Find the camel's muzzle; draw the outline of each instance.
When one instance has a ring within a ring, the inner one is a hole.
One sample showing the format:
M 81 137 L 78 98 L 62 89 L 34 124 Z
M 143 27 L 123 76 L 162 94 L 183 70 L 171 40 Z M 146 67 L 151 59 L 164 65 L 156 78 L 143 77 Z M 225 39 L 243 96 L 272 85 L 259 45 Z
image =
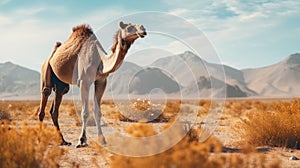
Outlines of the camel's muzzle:
M 137 35 L 142 38 L 143 38 L 148 34 L 145 32 L 138 32 Z

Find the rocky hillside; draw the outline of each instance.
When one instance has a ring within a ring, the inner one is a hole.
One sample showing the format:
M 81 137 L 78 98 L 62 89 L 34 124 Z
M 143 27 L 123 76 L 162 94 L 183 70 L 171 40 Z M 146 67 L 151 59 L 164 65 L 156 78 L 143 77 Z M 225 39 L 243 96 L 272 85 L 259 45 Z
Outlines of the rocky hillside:
M 15 96 L 27 96 L 38 95 L 39 93 L 39 73 L 33 70 L 28 69 L 14 64 L 10 62 L 5 62 L 7 63 L 0 63 L 0 98 L 3 98 Z
M 181 54 L 162 58 L 157 60 L 147 67 L 141 67 L 133 63 L 128 62 L 124 62 L 119 70 L 109 76 L 105 95 L 110 97 L 113 93 L 114 97 L 130 95 L 144 95 L 155 94 L 159 96 L 160 94 L 178 96 L 184 95 L 185 98 L 208 97 L 212 96 L 221 98 L 226 97 L 295 97 L 300 95 L 300 54 L 292 54 L 282 61 L 270 66 L 260 68 L 239 70 L 225 65 L 215 64 L 207 62 L 194 54 L 190 52 L 185 52 Z M 10 62 L 0 63 L 0 98 L 3 99 L 10 97 L 27 96 L 34 95 L 39 96 L 39 72 L 16 65 Z
M 269 66 L 260 68 L 252 69 L 246 69 L 241 71 L 244 73 L 244 78 L 246 83 L 249 88 L 256 91 L 258 95 L 262 96 L 273 97 L 278 97 L 283 96 L 287 97 L 300 96 L 300 54 L 293 54 L 288 57 L 284 60 L 276 64 Z

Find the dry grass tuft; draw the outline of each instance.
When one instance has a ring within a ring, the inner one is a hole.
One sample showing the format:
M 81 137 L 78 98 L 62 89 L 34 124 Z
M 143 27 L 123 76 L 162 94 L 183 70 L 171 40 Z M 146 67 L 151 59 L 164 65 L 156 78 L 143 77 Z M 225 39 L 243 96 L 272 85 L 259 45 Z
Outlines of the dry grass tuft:
M 22 101 L 3 101 L 1 102 L 0 103 L 0 109 L 2 110 L 10 113 L 10 117 L 14 119 L 15 120 L 20 120 L 24 121 L 25 120 L 32 119 L 32 115 L 33 115 L 36 113 L 37 109 L 39 106 L 39 102 L 31 101 L 26 102 Z M 46 115 L 48 115 L 47 112 Z
M 0 110 L 0 121 L 3 120 L 11 121 L 11 117 L 9 113 L 3 110 Z
M 156 123 L 159 122 L 167 122 L 173 119 L 177 116 L 180 111 L 181 105 L 181 101 L 179 100 L 168 100 L 164 106 L 150 102 L 149 100 L 143 100 L 145 99 L 138 100 L 138 99 L 134 101 L 133 100 L 129 106 L 129 110 L 121 112 L 116 108 L 115 109 L 110 115 L 104 113 L 104 116 L 115 119 L 118 119 L 119 121 L 130 122 L 135 122 L 144 121 Z M 105 104 L 110 104 L 106 100 Z
M 124 131 L 133 137 L 146 137 L 156 135 L 156 133 L 153 128 L 152 124 L 140 123 L 135 123 L 133 124 Z M 139 131 L 142 130 L 144 131 Z
M 192 128 L 184 138 L 178 143 L 167 151 L 152 156 L 144 157 L 132 157 L 115 154 L 112 154 L 108 161 L 110 163 L 110 167 L 114 168 L 121 167 L 128 167 L 132 168 L 141 167 L 146 167 L 153 168 L 159 167 L 163 168 L 174 167 L 183 168 L 188 167 L 211 168 L 220 168 L 227 167 L 225 168 L 238 167 L 258 167 L 262 168 L 273 167 L 275 168 L 280 167 L 280 163 L 277 161 L 270 164 L 261 154 L 256 154 L 247 152 L 243 153 L 237 153 L 225 155 L 221 153 L 222 149 L 222 143 L 212 136 L 205 143 L 198 142 L 198 138 L 200 133 L 201 133 L 201 129 L 196 129 Z M 143 123 L 139 123 L 137 124 L 133 124 L 126 132 L 135 137 L 145 137 L 150 136 L 155 134 L 151 125 Z M 101 154 L 105 159 L 107 155 L 106 151 L 100 145 L 94 144 L 96 148 Z
M 8 124 L 8 122 L 2 122 L 0 129 L 0 163 L 1 167 L 5 168 L 18 167 L 59 167 L 58 161 L 62 155 L 66 152 L 64 149 L 57 147 L 60 142 L 60 138 L 55 128 L 53 127 L 47 127 L 41 123 L 37 125 L 33 126 L 29 126 L 24 123 L 21 127 L 13 125 Z
M 261 108 L 257 112 L 246 114 L 247 118 L 242 120 L 239 124 L 236 130 L 242 138 L 243 137 L 245 142 L 250 144 L 257 145 L 265 145 L 277 147 L 282 147 L 295 148 L 300 149 L 300 99 L 296 99 L 290 102 L 283 102 L 281 101 L 273 104 L 267 107 L 261 103 L 256 102 L 254 103 L 257 108 Z M 265 110 L 271 107 L 274 109 Z

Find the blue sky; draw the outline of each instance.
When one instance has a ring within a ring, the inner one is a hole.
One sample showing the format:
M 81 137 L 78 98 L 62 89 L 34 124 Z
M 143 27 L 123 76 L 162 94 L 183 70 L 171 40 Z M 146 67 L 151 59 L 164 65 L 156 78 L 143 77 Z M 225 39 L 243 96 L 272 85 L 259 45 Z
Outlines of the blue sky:
M 300 40 L 300 2 L 297 0 L 263 0 L 259 1 L 233 0 L 203 1 L 188 0 L 182 1 L 178 0 L 126 1 L 119 0 L 115 1 L 76 1 L 72 0 L 60 1 L 56 0 L 52 1 L 48 1 L 38 0 L 34 1 L 12 0 L 0 0 L 0 62 L 11 61 L 32 69 L 39 70 L 43 61 L 48 57 L 56 41 L 65 41 L 71 33 L 71 28 L 79 24 L 86 23 L 90 24 L 95 30 L 119 18 L 129 14 L 136 14 L 146 11 L 155 11 L 178 16 L 190 23 L 203 32 L 214 47 L 222 63 L 232 66 L 239 69 L 246 68 L 267 66 L 282 60 L 289 55 L 300 51 L 299 38 Z M 161 47 L 157 49 L 157 45 L 161 40 L 162 36 L 154 35 L 138 41 L 132 47 L 133 55 L 143 52 L 138 48 L 143 45 L 143 49 L 151 48 L 155 48 L 160 52 L 166 55 L 169 51 L 161 51 Z M 184 52 L 184 48 L 174 47 L 174 42 L 165 39 L 165 44 L 159 44 L 165 48 L 173 46 L 172 53 L 177 53 Z M 152 61 L 149 57 L 140 58 L 136 57 L 138 62 L 146 64 Z M 108 50 L 110 44 L 104 44 L 105 48 Z M 134 61 L 134 56 L 127 58 Z M 148 20 L 145 25 L 151 25 Z

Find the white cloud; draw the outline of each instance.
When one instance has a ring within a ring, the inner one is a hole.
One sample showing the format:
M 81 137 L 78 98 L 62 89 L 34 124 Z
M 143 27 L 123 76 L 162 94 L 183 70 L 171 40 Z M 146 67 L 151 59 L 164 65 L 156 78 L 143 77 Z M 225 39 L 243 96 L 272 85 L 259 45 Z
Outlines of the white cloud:
M 35 15 L 45 10 L 45 8 L 43 7 L 39 7 L 37 8 L 27 8 L 17 9 L 15 12 L 15 14 L 23 16 L 28 16 Z
M 12 18 L 5 16 L 1 16 L 0 14 L 0 21 L 1 25 L 8 25 L 13 23 L 13 22 Z
M 0 0 L 0 5 L 4 5 L 10 2 L 12 0 Z
M 209 0 L 163 0 L 164 4 L 165 3 L 169 6 L 177 8 L 179 7 L 184 8 L 192 9 L 196 9 L 203 6 L 207 6 L 211 4 L 211 1 Z
M 178 9 L 171 10 L 169 13 L 173 15 L 180 16 L 185 14 L 189 12 L 190 11 L 184 8 L 176 8 Z
M 32 19 L 27 19 L 20 22 L 16 20 L 14 23 L 10 23 L 10 27 L 0 27 L 0 34 L 1 38 L 0 43 L 1 49 L 0 53 L 1 57 L 0 62 L 9 61 L 34 69 L 39 70 L 42 63 L 49 55 L 57 39 L 58 40 L 63 40 L 64 33 L 71 31 L 65 31 L 71 28 L 65 29 L 63 25 L 60 27 L 48 27 L 48 24 L 43 21 Z M 62 28 L 62 30 L 58 29 Z
M 196 35 L 187 37 L 182 39 L 177 39 L 170 36 L 166 36 L 163 34 L 158 34 L 154 33 L 154 34 L 150 32 L 144 39 L 138 39 L 136 43 L 132 47 L 126 57 L 126 59 L 132 62 L 142 65 L 147 65 L 153 62 L 159 58 L 174 55 L 181 54 L 187 51 L 191 51 L 198 55 L 205 60 L 209 62 L 220 63 L 220 59 L 218 58 L 214 47 L 206 37 L 205 35 L 200 32 Z
M 76 19 L 78 23 L 84 22 L 92 25 L 97 29 L 104 25 L 109 23 L 121 17 L 129 14 L 135 12 L 133 11 L 129 11 L 122 8 L 110 7 L 112 8 L 107 8 L 95 11 L 91 11 L 91 12 L 85 15 L 78 19 Z
M 215 1 L 211 4 L 207 6 L 198 6 L 198 10 L 188 10 L 185 8 L 178 8 L 175 10 L 170 10 L 170 14 L 177 14 L 196 25 L 200 30 L 204 32 L 215 47 L 220 56 L 230 64 L 236 64 L 235 67 L 239 66 L 240 67 L 247 65 L 247 62 L 241 58 L 237 58 L 241 55 L 245 57 L 259 53 L 262 55 L 265 53 L 270 53 L 274 54 L 274 49 L 278 50 L 289 50 L 282 47 L 286 43 L 296 43 L 296 41 L 283 42 L 279 39 L 292 39 L 291 35 L 288 35 L 288 32 L 299 38 L 299 22 L 294 18 L 300 18 L 300 1 L 293 0 L 281 1 L 271 1 L 267 2 L 253 1 L 242 2 L 238 0 L 224 0 L 222 1 Z M 233 60 L 232 57 L 236 57 L 237 59 Z M 281 55 L 282 57 L 287 55 Z
M 40 12 L 63 12 L 63 8 L 52 6 L 46 8 L 42 7 L 19 9 L 8 15 L 0 14 L 0 44 L 1 48 L 0 53 L 0 62 L 12 61 L 13 62 L 32 69 L 40 70 L 41 65 L 51 52 L 57 40 L 63 42 L 69 37 L 73 26 L 85 23 L 90 24 L 95 30 L 99 27 L 126 13 L 125 10 L 119 9 L 107 9 L 99 11 L 92 11 L 84 16 L 71 18 L 67 21 L 58 19 L 57 21 L 52 21 L 50 22 L 46 19 L 35 16 Z M 113 35 L 112 33 L 108 38 L 112 39 Z
M 236 0 L 230 0 L 216 1 L 212 3 L 208 1 L 187 1 L 179 1 L 177 2 L 166 0 L 166 2 L 174 6 L 168 13 L 179 16 L 194 24 L 199 30 L 203 31 L 214 46 L 222 58 L 231 64 L 236 63 L 236 67 L 241 65 L 227 58 L 228 54 L 239 53 L 231 51 L 238 49 L 238 45 L 245 45 L 249 44 L 249 39 L 254 38 L 258 38 L 254 45 L 263 46 L 260 36 L 270 29 L 277 29 L 292 16 L 300 16 L 300 1 L 277 1 L 259 4 L 250 1 L 246 4 Z M 83 23 L 87 23 L 91 25 L 95 31 L 102 26 L 120 17 L 135 12 L 120 8 L 115 7 L 102 9 L 97 11 L 91 11 L 87 14 L 61 21 L 49 21 L 38 17 L 39 12 L 65 12 L 65 8 L 52 6 L 48 7 L 41 6 L 34 8 L 18 9 L 8 16 L 0 13 L 0 44 L 1 48 L 0 53 L 0 62 L 10 60 L 16 63 L 39 70 L 42 63 L 50 53 L 54 45 L 57 40 L 63 41 L 67 39 L 71 32 L 72 27 Z M 161 37 L 154 39 L 149 36 L 142 40 L 138 40 L 132 47 L 132 53 L 149 48 L 162 49 L 166 51 L 165 53 L 180 53 L 188 49 L 177 41 L 167 40 L 163 41 Z M 176 26 L 177 30 L 178 35 L 183 34 L 187 35 L 191 32 L 178 31 L 187 29 L 185 24 L 177 24 L 170 19 L 164 31 L 173 30 L 172 27 Z M 113 33 L 117 30 L 115 28 L 99 38 L 104 41 L 106 49 L 110 47 L 112 41 L 105 42 L 106 39 L 112 40 Z M 299 27 L 289 31 L 299 36 Z M 152 25 L 147 22 L 148 18 L 143 18 L 146 20 L 141 22 L 147 26 Z M 1 0 L 0 5 L 10 2 L 9 0 Z M 197 38 L 185 39 L 191 42 L 197 40 Z M 226 11 L 222 16 L 219 9 Z M 273 41 L 274 36 L 271 36 L 269 41 Z M 159 23 L 157 30 L 162 26 Z M 22 15 L 27 15 L 19 20 Z M 162 17 L 161 22 L 166 22 Z M 210 55 L 208 52 L 202 55 Z

